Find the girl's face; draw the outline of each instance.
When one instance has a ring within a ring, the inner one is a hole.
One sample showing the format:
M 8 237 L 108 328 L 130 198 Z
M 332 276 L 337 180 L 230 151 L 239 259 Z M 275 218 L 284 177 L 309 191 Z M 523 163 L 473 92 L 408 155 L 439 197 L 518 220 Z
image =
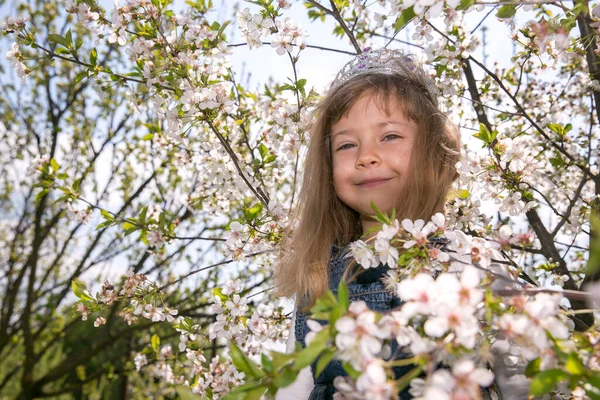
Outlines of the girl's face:
M 412 148 L 416 137 L 418 128 L 415 122 L 405 117 L 399 106 L 390 107 L 390 115 L 386 115 L 385 111 L 378 107 L 374 96 L 364 94 L 350 109 L 346 116 L 333 125 L 331 134 L 334 188 L 337 195 L 345 204 L 361 214 L 363 232 L 377 222 L 367 217 L 374 214 L 370 204 L 372 200 L 380 210 L 389 214 L 393 208 L 399 209 L 401 197 L 406 195 L 403 190 L 410 174 Z

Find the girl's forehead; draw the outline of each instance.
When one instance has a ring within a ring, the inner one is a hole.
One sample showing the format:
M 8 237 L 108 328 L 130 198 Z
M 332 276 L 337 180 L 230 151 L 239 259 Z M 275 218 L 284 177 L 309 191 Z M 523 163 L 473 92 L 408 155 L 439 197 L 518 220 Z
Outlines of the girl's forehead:
M 383 93 L 374 93 L 365 93 L 359 96 L 353 101 L 348 103 L 346 109 L 330 122 L 332 126 L 345 119 L 351 119 L 353 113 L 364 114 L 369 112 L 368 117 L 377 118 L 379 113 L 388 118 L 395 116 L 400 116 L 405 118 L 409 118 L 410 112 L 406 107 L 407 105 L 405 101 L 392 93 L 387 94 Z

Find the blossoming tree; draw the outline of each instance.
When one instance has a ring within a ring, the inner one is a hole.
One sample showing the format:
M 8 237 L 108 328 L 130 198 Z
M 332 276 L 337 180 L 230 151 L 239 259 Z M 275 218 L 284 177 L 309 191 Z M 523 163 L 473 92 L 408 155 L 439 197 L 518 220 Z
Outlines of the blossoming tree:
M 128 354 L 142 378 L 160 377 L 167 387 L 179 384 L 209 398 L 256 399 L 292 384 L 301 368 L 314 364 L 317 374 L 334 358 L 341 360 L 349 376 L 335 381 L 340 395 L 346 398 L 391 398 L 406 385 L 419 398 L 480 398 L 479 386 L 489 386 L 495 378 L 488 368 L 494 345 L 501 337 L 508 342 L 511 367 L 521 365 L 531 380 L 530 394 L 600 398 L 600 381 L 593 283 L 599 273 L 598 217 L 600 186 L 598 171 L 598 102 L 600 94 L 597 46 L 599 6 L 587 1 L 478 2 L 474 1 L 305 1 L 305 10 L 314 23 L 333 22 L 333 35 L 344 37 L 348 55 L 360 53 L 368 44 L 413 46 L 427 61 L 448 110 L 453 110 L 466 142 L 458 180 L 443 214 L 438 214 L 430 221 L 402 221 L 377 213 L 382 228 L 373 239 L 350 244 L 352 255 L 364 269 L 388 264 L 387 286 L 404 302 L 401 308 L 381 316 L 349 296 L 344 285 L 322 297 L 312 310 L 307 347 L 288 354 L 265 351 L 265 344 L 285 340 L 289 324 L 280 306 L 268 296 L 270 269 L 296 198 L 313 107 L 320 95 L 295 68 L 309 47 L 323 47 L 288 16 L 290 1 L 258 0 L 239 10 L 233 22 L 250 48 L 267 46 L 290 62 L 292 74 L 287 82 L 271 82 L 258 92 L 247 89 L 231 68 L 230 57 L 239 44 L 228 42 L 228 22 L 212 20 L 212 1 L 192 1 L 182 10 L 163 0 L 131 0 L 105 11 L 96 1 L 79 0 L 60 3 L 33 2 L 5 20 L 1 29 L 13 41 L 7 55 L 23 84 L 13 83 L 2 108 L 7 150 L 2 153 L 3 168 L 16 170 L 3 175 L 4 205 L 20 212 L 3 237 L 2 254 L 9 268 L 2 281 L 3 293 L 0 354 L 22 353 L 0 385 L 16 384 L 24 397 L 48 395 L 64 387 L 66 371 L 91 359 L 48 360 L 49 372 L 36 372 L 35 363 L 68 330 L 87 322 L 112 335 L 93 343 L 90 357 L 112 338 L 144 331 L 129 342 Z M 489 18 L 505 22 L 516 47 L 509 67 L 490 65 L 475 56 L 481 45 L 481 29 Z M 100 266 L 113 261 L 133 267 L 125 277 L 108 279 L 94 296 L 88 289 Z M 63 305 L 69 286 L 78 298 L 73 307 L 79 316 L 34 318 L 37 313 Z M 392 341 L 410 353 L 408 358 L 385 357 L 385 350 Z M 395 381 L 391 369 L 400 365 L 413 365 L 412 372 Z M 410 44 L 397 39 L 404 29 L 413 33 Z M 481 202 L 493 205 L 494 215 L 485 215 Z M 83 235 L 85 221 L 94 221 L 92 229 Z M 22 178 L 23 163 L 32 167 Z M 478 22 L 468 30 L 465 20 Z M 94 277 L 80 275 L 89 268 Z M 24 195 L 17 201 L 16 186 Z

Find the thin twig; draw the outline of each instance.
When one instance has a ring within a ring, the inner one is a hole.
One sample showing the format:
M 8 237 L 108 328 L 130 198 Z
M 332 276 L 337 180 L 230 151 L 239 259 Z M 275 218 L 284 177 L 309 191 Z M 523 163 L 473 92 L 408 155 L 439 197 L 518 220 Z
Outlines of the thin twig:
M 229 264 L 238 261 L 238 260 L 231 259 L 217 263 L 195 270 L 191 271 L 175 280 L 164 285 L 159 288 L 158 291 L 161 292 L 168 287 L 180 282 L 185 279 L 191 276 L 200 272 L 220 266 Z M 260 252 L 252 253 L 244 255 L 247 257 L 251 257 L 271 252 L 269 251 L 262 251 Z
M 356 55 L 356 53 L 344 50 L 330 48 L 314 45 L 303 44 L 302 46 L 299 45 L 294 43 L 290 43 L 291 46 L 296 47 L 303 47 L 310 48 L 339 53 L 350 55 Z M 241 47 L 246 46 L 249 44 L 247 43 L 236 43 L 234 44 L 228 44 L 228 47 Z M 260 42 L 264 45 L 271 45 L 271 42 Z

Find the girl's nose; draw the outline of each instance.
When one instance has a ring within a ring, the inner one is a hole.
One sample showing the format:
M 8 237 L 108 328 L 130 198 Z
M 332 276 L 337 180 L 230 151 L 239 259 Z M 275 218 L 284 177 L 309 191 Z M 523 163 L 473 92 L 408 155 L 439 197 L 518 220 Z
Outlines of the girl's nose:
M 381 159 L 377 151 L 370 146 L 364 146 L 360 148 L 358 156 L 356 162 L 355 167 L 358 168 L 373 167 L 378 165 L 381 163 Z

